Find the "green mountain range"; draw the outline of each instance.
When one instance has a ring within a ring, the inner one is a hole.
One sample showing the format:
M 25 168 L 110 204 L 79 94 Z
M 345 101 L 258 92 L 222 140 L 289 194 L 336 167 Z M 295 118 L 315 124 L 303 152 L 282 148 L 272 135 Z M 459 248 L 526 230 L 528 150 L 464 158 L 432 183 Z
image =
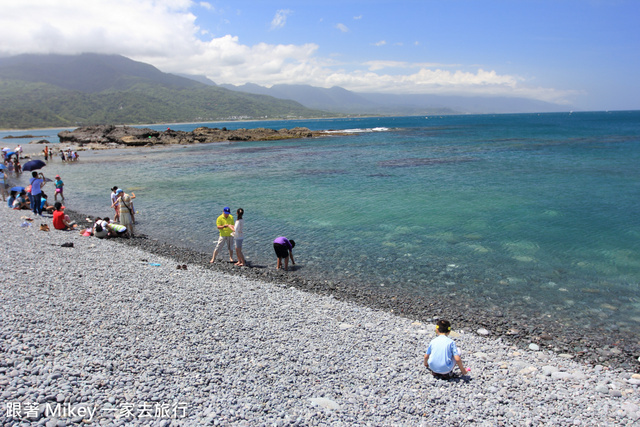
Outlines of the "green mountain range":
M 101 124 L 140 124 L 208 121 L 242 119 L 268 119 L 323 117 L 336 115 L 307 108 L 295 101 L 278 99 L 269 96 L 245 93 L 205 84 L 179 76 L 162 72 L 148 64 L 134 61 L 118 55 L 82 54 L 78 55 L 23 55 L 0 58 L 0 129 L 19 129 L 49 127 L 62 127 Z

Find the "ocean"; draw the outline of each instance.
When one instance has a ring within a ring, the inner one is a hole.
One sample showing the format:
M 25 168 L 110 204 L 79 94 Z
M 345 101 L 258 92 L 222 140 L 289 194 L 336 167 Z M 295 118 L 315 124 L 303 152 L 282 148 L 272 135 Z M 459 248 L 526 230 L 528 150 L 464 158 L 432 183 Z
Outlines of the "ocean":
M 147 126 L 156 129 L 191 130 L 199 126 L 237 128 L 264 127 L 277 129 L 303 126 L 315 130 L 345 130 L 349 134 L 313 139 L 261 142 L 242 142 L 81 152 L 77 164 L 63 164 L 55 157 L 44 170 L 46 176 L 61 175 L 65 183 L 66 207 L 95 216 L 111 215 L 110 188 L 115 185 L 135 194 L 137 232 L 211 254 L 217 235 L 215 220 L 225 206 L 245 209 L 245 255 L 252 265 L 276 267 L 271 241 L 282 234 L 296 241 L 297 274 L 332 281 L 348 281 L 363 287 L 382 287 L 424 299 L 451 298 L 491 312 L 522 313 L 583 329 L 609 323 L 621 332 L 637 334 L 640 329 L 640 111 L 537 114 L 388 117 L 258 122 L 237 122 Z M 30 134 L 57 141 L 56 130 L 0 132 L 0 136 Z M 29 140 L 7 139 L 2 142 L 12 147 Z

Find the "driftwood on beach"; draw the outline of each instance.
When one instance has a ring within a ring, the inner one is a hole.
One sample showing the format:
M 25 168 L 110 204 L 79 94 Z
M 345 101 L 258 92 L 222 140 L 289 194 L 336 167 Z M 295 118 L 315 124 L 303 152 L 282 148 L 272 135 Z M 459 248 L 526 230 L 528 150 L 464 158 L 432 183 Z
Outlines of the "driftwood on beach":
M 227 141 L 258 141 L 279 140 L 301 138 L 309 138 L 326 135 L 325 131 L 312 131 L 304 127 L 277 130 L 265 128 L 229 130 L 225 128 L 216 128 L 200 127 L 189 132 L 173 130 L 169 128 L 163 132 L 147 128 L 137 128 L 125 126 L 103 125 L 97 125 L 78 128 L 72 131 L 63 131 L 58 134 L 61 143 L 72 143 L 82 146 L 88 144 L 97 144 L 123 146 L 137 146 L 204 143 Z

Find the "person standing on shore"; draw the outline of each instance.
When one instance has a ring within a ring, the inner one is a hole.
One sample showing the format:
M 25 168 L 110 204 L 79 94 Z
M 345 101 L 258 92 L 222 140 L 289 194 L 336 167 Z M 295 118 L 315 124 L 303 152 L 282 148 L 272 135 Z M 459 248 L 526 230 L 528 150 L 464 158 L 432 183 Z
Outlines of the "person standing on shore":
M 4 169 L 0 170 L 0 192 L 2 193 L 3 201 L 6 201 L 7 194 L 6 189 L 6 185 L 8 178 L 4 171 Z
M 131 214 L 132 210 L 131 200 L 136 197 L 132 191 L 131 195 L 124 193 L 123 189 L 118 189 L 116 192 L 119 198 L 118 202 L 119 208 L 119 223 L 127 228 L 127 233 L 129 237 L 135 237 L 134 232 L 134 228 Z
M 243 232 L 243 225 L 244 221 L 243 218 L 244 210 L 241 208 L 237 208 L 237 216 L 235 224 L 232 229 L 233 231 L 233 236 L 236 249 L 236 254 L 239 261 L 234 265 L 239 266 L 244 266 L 246 265 L 244 256 L 242 250 L 243 241 L 244 237 Z
M 211 260 L 210 263 L 214 263 L 220 248 L 226 246 L 229 252 L 229 258 L 230 262 L 234 262 L 233 257 L 234 240 L 232 235 L 234 224 L 234 219 L 232 215 L 230 215 L 230 208 L 226 206 L 223 210 L 223 214 L 218 217 L 216 221 L 216 226 L 219 231 L 220 235 Z
M 55 188 L 54 201 L 57 201 L 58 193 L 61 197 L 61 199 L 64 203 L 64 199 L 63 188 L 64 184 L 62 180 L 61 179 L 60 175 L 56 175 L 54 184 Z
M 112 204 L 111 206 L 115 209 L 114 222 L 118 222 L 119 220 L 119 207 L 118 203 L 119 203 L 117 191 L 119 187 L 115 186 L 110 190 L 112 190 L 111 197 Z
M 455 377 L 453 370 L 456 364 L 459 368 L 462 376 L 467 375 L 468 371 L 464 366 L 458 349 L 454 341 L 448 336 L 451 331 L 451 325 L 449 321 L 441 319 L 437 322 L 436 329 L 437 337 L 431 341 L 424 357 L 424 365 L 432 374 L 435 378 L 447 380 Z
M 274 240 L 273 245 L 277 258 L 277 264 L 276 269 L 282 269 L 282 259 L 284 259 L 284 270 L 287 271 L 288 269 L 288 262 L 290 258 L 293 265 L 296 265 L 293 257 L 292 250 L 295 246 L 295 240 L 290 240 L 285 237 L 278 237 Z
M 31 180 L 30 178 L 31 192 L 30 190 L 31 195 L 30 199 L 32 211 L 33 211 L 34 215 L 38 215 L 42 216 L 41 196 L 42 192 L 42 188 L 45 184 L 45 178 L 43 174 L 33 171 Z

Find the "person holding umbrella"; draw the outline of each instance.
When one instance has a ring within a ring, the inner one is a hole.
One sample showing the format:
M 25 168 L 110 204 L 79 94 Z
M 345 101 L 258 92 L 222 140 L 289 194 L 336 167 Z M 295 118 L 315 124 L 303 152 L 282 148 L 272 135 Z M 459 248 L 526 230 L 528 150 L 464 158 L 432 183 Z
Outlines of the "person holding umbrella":
M 35 170 L 32 173 L 32 178 L 30 179 L 31 189 L 31 196 L 30 200 L 33 213 L 42 216 L 42 206 L 41 202 L 42 192 L 42 188 L 45 184 L 45 178 L 42 173 L 38 174 Z

